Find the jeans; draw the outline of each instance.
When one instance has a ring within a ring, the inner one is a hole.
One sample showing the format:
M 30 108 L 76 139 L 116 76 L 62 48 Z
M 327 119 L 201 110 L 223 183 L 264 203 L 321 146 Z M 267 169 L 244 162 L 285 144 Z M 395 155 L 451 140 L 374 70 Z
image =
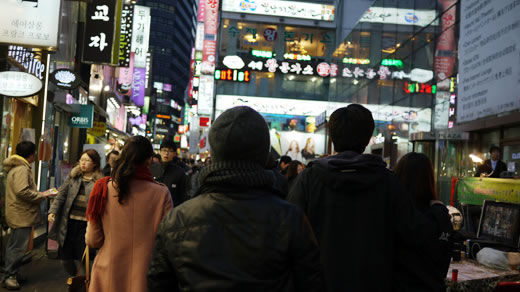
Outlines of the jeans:
M 24 227 L 20 228 L 12 228 L 11 233 L 7 242 L 5 261 L 4 272 L 4 280 L 10 276 L 16 276 L 19 270 L 23 258 L 27 249 L 30 235 L 31 235 L 32 227 Z

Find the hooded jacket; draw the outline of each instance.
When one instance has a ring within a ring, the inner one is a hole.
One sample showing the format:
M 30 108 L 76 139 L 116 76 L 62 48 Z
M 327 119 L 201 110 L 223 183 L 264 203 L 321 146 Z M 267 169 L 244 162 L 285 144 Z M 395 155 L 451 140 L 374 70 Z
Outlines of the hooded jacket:
M 317 244 L 307 219 L 301 210 L 281 198 L 283 194 L 273 188 L 277 179 L 273 171 L 264 169 L 259 164 L 245 161 L 214 162 L 201 171 L 199 195 L 177 207 L 164 218 L 158 230 L 148 276 L 148 291 L 155 291 L 317 291 L 325 291 L 322 271 Z
M 18 155 L 13 155 L 3 161 L 3 167 L 7 174 L 6 189 L 6 218 L 8 226 L 12 228 L 31 227 L 40 223 L 41 221 L 40 204 L 45 198 L 37 191 L 37 187 L 35 183 L 30 164 L 22 157 Z
M 49 232 L 49 238 L 55 240 L 63 247 L 65 241 L 70 211 L 75 200 L 79 192 L 82 182 L 83 175 L 79 165 L 74 167 L 64 183 L 59 189 L 57 195 L 53 201 L 48 212 L 56 215 L 55 223 L 52 226 Z M 94 187 L 95 181 L 103 177 L 102 173 L 100 171 L 96 171 L 93 175 L 92 180 L 85 184 L 85 194 L 87 198 L 87 202 L 93 187 Z
M 428 241 L 436 230 L 427 219 L 414 209 L 410 196 L 405 192 L 394 175 L 388 169 L 380 157 L 347 151 L 336 155 L 317 160 L 300 174 L 290 191 L 288 199 L 302 208 L 307 215 L 318 240 L 324 265 L 326 282 L 329 291 L 390 291 L 394 281 L 392 271 L 395 266 L 395 258 L 399 247 L 412 247 Z

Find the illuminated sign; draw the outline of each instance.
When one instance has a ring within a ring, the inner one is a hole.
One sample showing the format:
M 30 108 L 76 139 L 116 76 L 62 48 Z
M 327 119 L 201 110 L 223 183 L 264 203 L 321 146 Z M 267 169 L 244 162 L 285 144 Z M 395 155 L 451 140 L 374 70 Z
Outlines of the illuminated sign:
M 6 44 L 16 44 L 49 48 L 56 48 L 58 45 L 58 34 L 60 19 L 61 3 L 64 1 L 56 0 L 34 0 L 30 1 L 10 0 L 1 0 L 0 21 L 0 42 Z
M 327 5 L 302 2 L 289 1 L 271 0 L 257 0 L 253 1 L 233 0 L 224 0 L 222 4 L 222 10 L 228 12 L 275 16 L 278 17 L 286 17 L 317 20 L 328 21 L 334 21 L 335 11 L 335 5 Z
M 250 80 L 250 72 L 246 70 L 247 71 L 241 71 L 234 69 L 236 70 L 227 69 L 229 70 L 215 70 L 214 77 L 215 75 L 215 80 L 225 80 L 230 81 L 245 82 L 249 82 Z
M 430 25 L 439 25 L 437 10 L 421 10 L 409 9 L 386 7 L 371 7 L 361 16 L 360 22 L 382 23 L 404 25 L 414 25 L 424 27 Z
M 134 8 L 133 22 L 133 26 L 131 40 L 131 51 L 135 52 L 134 67 L 139 68 L 146 68 L 146 60 L 147 54 L 149 47 L 150 27 L 151 23 L 150 7 L 135 5 Z
M 23 72 L 9 71 L 4 72 L 0 72 L 0 94 L 7 96 L 14 97 L 20 97 L 31 96 L 37 94 L 42 88 L 42 82 L 36 77 L 28 73 Z
M 366 59 L 350 58 L 344 58 L 343 61 L 343 63 L 348 64 L 358 64 L 365 65 L 370 63 L 370 59 Z
M 165 119 L 170 120 L 171 118 L 171 116 L 162 114 L 156 114 L 156 118 Z
M 242 69 L 245 65 L 244 61 L 239 56 L 233 55 L 235 56 L 225 56 L 223 60 L 223 64 L 227 67 L 231 69 Z
M 45 68 L 45 64 L 36 58 L 36 54 L 32 51 L 28 50 L 23 47 L 19 46 L 8 46 L 8 56 L 12 58 L 26 69 L 27 73 L 31 74 L 37 77 L 38 79 L 43 80 Z
M 389 66 L 394 66 L 398 68 L 402 68 L 403 67 L 403 63 L 402 60 L 392 59 L 383 59 L 381 63 L 382 65 Z
M 310 55 L 306 55 L 292 54 L 287 53 L 285 54 L 284 55 L 285 60 L 286 59 L 302 61 L 311 61 L 311 57 Z
M 404 90 L 407 94 L 414 93 L 420 93 L 435 94 L 436 92 L 436 85 L 427 84 L 421 83 L 414 83 L 404 82 Z
M 256 50 L 252 50 L 251 55 L 255 57 L 262 58 L 272 58 L 274 54 L 272 53 L 274 52 L 268 51 Z

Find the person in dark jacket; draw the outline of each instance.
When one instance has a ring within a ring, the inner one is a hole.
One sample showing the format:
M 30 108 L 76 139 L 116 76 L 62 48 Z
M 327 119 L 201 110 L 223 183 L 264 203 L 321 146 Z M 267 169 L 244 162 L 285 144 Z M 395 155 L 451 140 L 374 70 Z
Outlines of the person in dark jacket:
M 403 292 L 410 291 L 446 291 L 444 280 L 447 274 L 451 259 L 452 241 L 453 228 L 447 208 L 430 208 L 430 202 L 438 199 L 435 188 L 434 172 L 432 164 L 429 158 L 424 154 L 412 152 L 403 156 L 393 170 L 401 183 L 412 196 L 412 200 L 416 208 L 425 215 L 431 212 L 437 212 L 436 218 L 442 218 L 442 224 L 434 235 L 426 245 L 413 248 L 406 248 L 400 249 L 397 258 L 397 269 L 393 270 L 399 280 L 396 283 L 395 291 Z
M 276 178 L 273 171 L 265 168 L 269 153 L 270 143 L 268 127 L 262 116 L 249 107 L 236 107 L 226 111 L 215 121 L 210 130 L 209 141 L 211 147 L 212 163 L 201 171 L 199 195 L 175 209 L 164 219 L 159 228 L 148 274 L 148 291 L 325 291 L 318 247 L 311 228 L 303 212 L 297 207 L 282 199 L 278 190 L 273 188 Z
M 161 163 L 151 165 L 150 168 L 152 175 L 156 181 L 163 183 L 167 186 L 170 192 L 174 206 L 176 207 L 185 201 L 187 196 L 186 192 L 187 176 L 186 172 L 175 160 L 177 148 L 173 141 L 166 140 L 162 142 L 160 147 Z
M 500 148 L 496 146 L 492 146 L 490 149 L 490 159 L 484 161 L 484 163 L 478 167 L 474 177 L 479 177 L 481 176 L 493 178 L 500 178 L 500 174 L 504 171 L 508 171 L 507 166 L 504 162 L 500 160 Z
M 395 265 L 395 258 L 398 248 L 411 247 L 424 243 L 430 238 L 435 230 L 431 230 L 428 219 L 413 208 L 411 200 L 393 173 L 387 169 L 381 157 L 362 153 L 369 142 L 374 129 L 374 121 L 369 110 L 357 103 L 337 110 L 331 115 L 328 126 L 331 139 L 338 154 L 316 160 L 300 174 L 289 192 L 288 200 L 303 208 L 308 217 L 319 243 L 325 272 L 327 291 L 390 291 L 395 280 L 391 271 Z
M 119 151 L 115 150 L 111 150 L 106 157 L 106 164 L 102 171 L 104 176 L 110 176 L 113 168 L 114 168 L 116 160 L 117 159 L 119 155 Z

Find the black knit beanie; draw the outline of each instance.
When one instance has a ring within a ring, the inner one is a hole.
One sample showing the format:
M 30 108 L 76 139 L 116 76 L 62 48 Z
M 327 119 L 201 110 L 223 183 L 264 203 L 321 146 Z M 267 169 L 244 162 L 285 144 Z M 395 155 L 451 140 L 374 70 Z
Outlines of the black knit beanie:
M 269 130 L 266 122 L 262 116 L 256 111 L 249 107 L 243 106 L 239 106 L 227 110 L 218 117 L 211 127 L 209 135 L 209 141 L 211 149 L 212 161 L 245 160 L 256 162 L 263 166 L 266 164 L 270 149 L 270 139 Z

